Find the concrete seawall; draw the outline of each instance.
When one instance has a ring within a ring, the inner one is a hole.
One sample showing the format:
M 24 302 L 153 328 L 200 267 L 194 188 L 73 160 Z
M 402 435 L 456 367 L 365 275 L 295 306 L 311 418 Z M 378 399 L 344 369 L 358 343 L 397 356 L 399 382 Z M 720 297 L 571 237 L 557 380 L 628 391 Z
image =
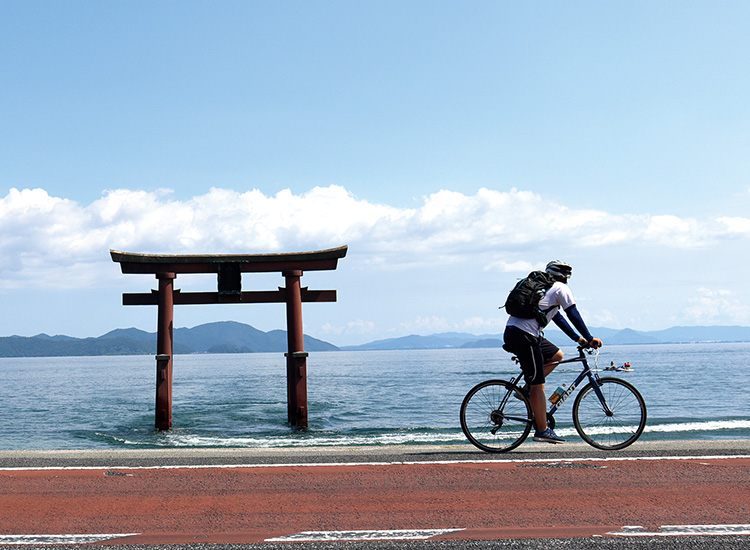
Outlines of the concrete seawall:
M 750 440 L 725 440 L 703 441 L 682 440 L 678 441 L 638 441 L 622 451 L 599 451 L 584 443 L 568 443 L 561 445 L 527 442 L 511 453 L 485 453 L 468 444 L 444 446 L 440 445 L 388 446 L 241 448 L 181 448 L 147 449 L 57 450 L 24 450 L 0 451 L 0 468 L 25 467 L 108 467 L 115 463 L 125 466 L 181 465 L 331 463 L 414 462 L 484 460 L 530 460 L 539 459 L 562 460 L 572 458 L 618 458 L 660 456 L 704 456 L 750 454 Z

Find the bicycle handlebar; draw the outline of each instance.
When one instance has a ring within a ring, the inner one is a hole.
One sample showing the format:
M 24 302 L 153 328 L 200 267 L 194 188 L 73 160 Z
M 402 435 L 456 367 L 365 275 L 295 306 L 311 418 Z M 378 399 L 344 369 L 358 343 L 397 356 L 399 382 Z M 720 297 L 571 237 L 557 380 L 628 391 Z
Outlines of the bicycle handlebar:
M 591 346 L 590 345 L 584 346 L 580 345 L 578 346 L 579 354 L 583 355 L 583 351 L 590 355 L 592 355 L 596 353 L 598 355 L 600 348 Z

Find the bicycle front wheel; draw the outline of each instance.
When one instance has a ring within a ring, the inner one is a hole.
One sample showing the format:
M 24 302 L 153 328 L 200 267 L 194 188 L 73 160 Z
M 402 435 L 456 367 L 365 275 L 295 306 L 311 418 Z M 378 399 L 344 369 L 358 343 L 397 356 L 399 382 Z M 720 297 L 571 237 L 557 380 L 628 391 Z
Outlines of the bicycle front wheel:
M 645 402 L 636 388 L 626 381 L 615 378 L 600 378 L 598 384 L 606 404 L 606 409 L 595 390 L 594 384 L 590 383 L 582 389 L 576 397 L 572 410 L 574 425 L 581 438 L 589 444 L 599 449 L 608 450 L 624 449 L 638 439 L 645 427 L 647 414 Z
M 500 380 L 491 380 L 479 384 L 470 390 L 463 400 L 460 411 L 460 421 L 463 432 L 471 443 L 485 452 L 506 452 L 515 448 L 525 440 L 531 430 L 532 422 L 532 414 L 529 402 L 525 396 L 515 392 L 514 386 L 508 382 Z

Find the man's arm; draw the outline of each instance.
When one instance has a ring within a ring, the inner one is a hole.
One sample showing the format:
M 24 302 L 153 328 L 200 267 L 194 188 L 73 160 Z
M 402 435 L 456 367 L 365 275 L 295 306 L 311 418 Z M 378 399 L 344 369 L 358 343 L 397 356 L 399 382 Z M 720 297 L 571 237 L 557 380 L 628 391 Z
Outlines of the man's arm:
M 572 340 L 578 342 L 580 338 L 561 313 L 559 311 L 552 319 L 555 324 Z
M 575 304 L 574 304 L 565 309 L 565 312 L 575 328 L 580 332 L 586 345 L 591 345 L 594 347 L 601 347 L 602 343 L 600 339 L 593 337 L 587 328 Z

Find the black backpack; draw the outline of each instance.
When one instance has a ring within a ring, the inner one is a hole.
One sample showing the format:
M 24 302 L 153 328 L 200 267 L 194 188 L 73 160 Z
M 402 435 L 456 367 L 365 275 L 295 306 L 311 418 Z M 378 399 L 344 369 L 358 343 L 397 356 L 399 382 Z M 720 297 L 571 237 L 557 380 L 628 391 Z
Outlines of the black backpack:
M 555 279 L 549 274 L 544 271 L 533 271 L 526 277 L 520 280 L 510 292 L 504 306 L 508 314 L 516 317 L 528 319 L 535 319 L 539 322 L 541 327 L 545 327 L 548 322 L 546 315 L 546 311 L 542 311 L 539 307 L 540 300 L 554 283 Z

